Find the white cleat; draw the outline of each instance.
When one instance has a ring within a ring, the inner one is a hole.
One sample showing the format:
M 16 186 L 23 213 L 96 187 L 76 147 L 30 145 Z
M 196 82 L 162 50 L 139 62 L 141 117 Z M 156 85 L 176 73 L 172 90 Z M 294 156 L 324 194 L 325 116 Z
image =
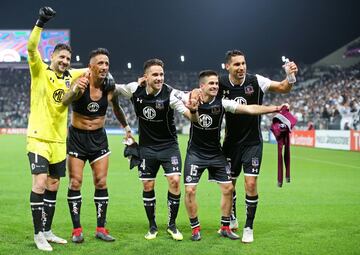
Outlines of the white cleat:
M 238 228 L 238 222 L 237 218 L 232 219 L 234 220 L 230 220 L 230 229 L 234 231 L 236 231 Z
M 66 244 L 67 242 L 67 240 L 61 238 L 53 234 L 51 230 L 43 232 L 44 235 L 47 241 L 53 243 L 62 244 Z
M 51 251 L 53 250 L 51 246 L 46 239 L 43 233 L 44 232 L 39 232 L 38 234 L 34 234 L 34 241 L 38 249 L 44 251 Z
M 253 229 L 249 228 L 251 227 L 247 227 L 243 229 L 243 233 L 242 240 L 243 243 L 252 243 L 254 240 L 253 233 Z

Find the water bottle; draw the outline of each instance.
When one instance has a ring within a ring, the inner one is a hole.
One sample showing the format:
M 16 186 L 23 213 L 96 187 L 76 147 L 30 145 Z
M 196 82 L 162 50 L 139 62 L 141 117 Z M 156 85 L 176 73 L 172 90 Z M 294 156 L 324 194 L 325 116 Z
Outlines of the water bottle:
M 296 82 L 296 78 L 294 73 L 290 73 L 290 63 L 289 59 L 284 56 L 282 56 L 282 60 L 284 63 L 283 67 L 286 73 L 288 82 L 291 84 L 294 84 Z

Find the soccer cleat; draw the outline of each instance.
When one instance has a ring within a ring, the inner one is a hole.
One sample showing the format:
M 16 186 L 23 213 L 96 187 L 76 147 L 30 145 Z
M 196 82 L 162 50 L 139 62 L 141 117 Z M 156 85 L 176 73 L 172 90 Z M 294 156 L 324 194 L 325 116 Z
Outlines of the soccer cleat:
M 231 219 L 230 222 L 230 229 L 234 231 L 236 231 L 238 228 L 238 222 L 237 218 L 233 218 L 235 219 Z
M 179 241 L 183 240 L 183 236 L 180 231 L 175 227 L 177 226 L 171 226 L 170 228 L 170 225 L 167 229 L 167 232 L 171 235 L 173 239 Z
M 73 229 L 72 234 L 72 242 L 76 243 L 80 243 L 84 242 L 84 236 L 83 238 L 82 228 L 80 227 L 81 228 L 77 228 Z
M 192 231 L 192 233 L 191 240 L 194 241 L 199 241 L 201 240 L 200 227 L 195 227 Z
M 243 243 L 252 243 L 254 241 L 253 234 L 253 229 L 249 228 L 251 227 L 247 227 L 243 229 L 243 233 L 242 240 Z
M 51 246 L 46 239 L 43 233 L 44 232 L 39 232 L 38 234 L 34 234 L 34 241 L 38 249 L 44 251 L 51 251 L 53 250 Z
M 220 234 L 218 230 L 218 232 L 222 237 L 226 237 L 232 240 L 236 240 L 240 238 L 238 235 L 231 231 L 230 227 L 228 226 L 222 226 L 220 230 Z
M 158 232 L 156 228 L 150 228 L 146 235 L 145 236 L 144 235 L 145 239 L 150 240 L 155 239 L 157 236 Z
M 47 241 L 53 243 L 62 244 L 66 244 L 67 242 L 67 240 L 61 238 L 53 234 L 51 230 L 43 232 L 44 235 Z
M 97 227 L 96 230 L 95 237 L 99 239 L 104 241 L 109 242 L 115 241 L 115 238 L 110 235 L 109 236 L 109 231 L 103 227 Z

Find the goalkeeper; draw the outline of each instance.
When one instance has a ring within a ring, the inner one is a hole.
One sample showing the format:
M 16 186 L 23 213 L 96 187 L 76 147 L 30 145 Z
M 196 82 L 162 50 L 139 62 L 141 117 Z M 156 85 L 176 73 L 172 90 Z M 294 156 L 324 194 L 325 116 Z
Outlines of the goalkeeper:
M 49 242 L 64 244 L 68 242 L 52 233 L 51 226 L 55 210 L 56 198 L 60 182 L 60 177 L 65 177 L 66 141 L 67 119 L 68 111 L 67 107 L 62 104 L 62 97 L 68 89 L 72 81 L 82 75 L 87 69 L 69 70 L 72 50 L 69 45 L 61 43 L 56 45 L 51 56 L 51 61 L 49 65 L 43 62 L 38 47 L 42 31 L 45 24 L 55 16 L 56 12 L 50 7 L 41 7 L 39 13 L 39 17 L 30 35 L 27 47 L 29 67 L 31 75 L 31 92 L 30 113 L 28 121 L 27 138 L 27 153 L 29 160 L 32 177 L 32 187 L 30 197 L 30 201 L 34 230 L 34 240 L 38 249 L 46 251 L 51 251 L 52 247 Z

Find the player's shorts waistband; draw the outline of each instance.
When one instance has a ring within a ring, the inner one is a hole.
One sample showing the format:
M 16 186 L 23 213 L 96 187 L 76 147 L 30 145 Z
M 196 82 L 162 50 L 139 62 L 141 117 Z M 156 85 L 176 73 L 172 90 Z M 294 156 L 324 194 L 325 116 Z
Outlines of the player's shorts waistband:
M 76 132 L 90 134 L 94 134 L 104 132 L 105 128 L 104 130 L 104 127 L 98 128 L 100 129 L 92 130 L 86 130 L 77 128 L 71 125 L 70 124 L 69 129 L 70 129 Z

